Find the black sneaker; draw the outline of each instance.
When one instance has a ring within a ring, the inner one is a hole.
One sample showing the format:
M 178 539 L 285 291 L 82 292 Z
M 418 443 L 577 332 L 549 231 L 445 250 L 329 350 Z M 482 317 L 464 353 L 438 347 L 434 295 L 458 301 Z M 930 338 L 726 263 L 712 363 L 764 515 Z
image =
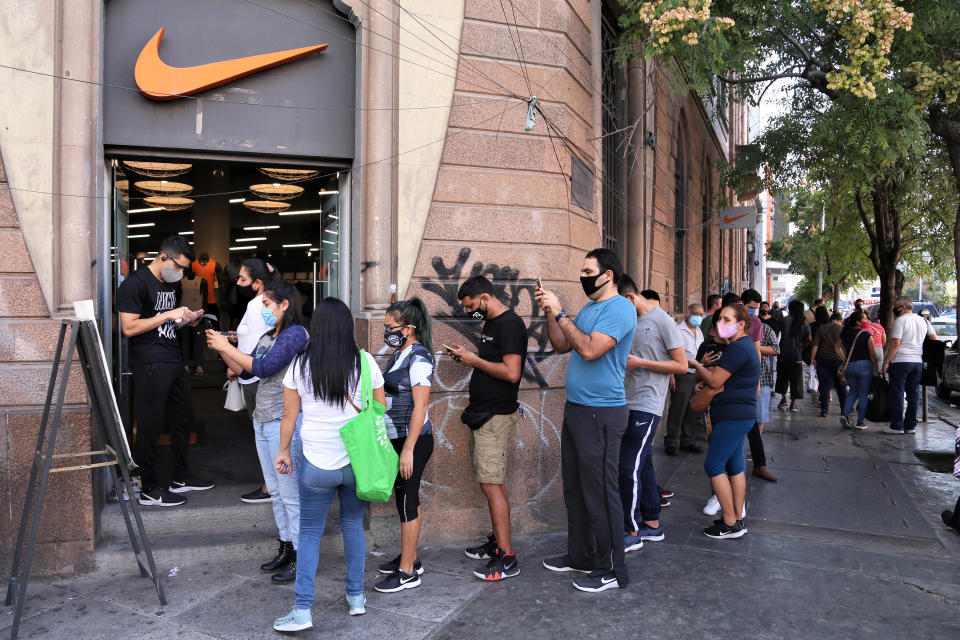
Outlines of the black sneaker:
M 560 572 L 573 572 L 590 573 L 590 570 L 580 569 L 570 566 L 570 565 L 566 556 L 558 556 L 560 557 L 549 558 L 542 561 L 543 566 L 551 571 Z
M 374 586 L 375 590 L 379 592 L 389 593 L 396 592 L 406 589 L 418 588 L 421 584 L 421 580 L 418 574 L 407 574 L 399 569 L 397 572 L 390 575 L 384 580 Z
M 399 571 L 399 568 L 401 556 L 399 555 L 391 561 L 379 565 L 378 570 L 380 574 L 391 575 Z M 415 575 L 422 575 L 424 571 L 421 561 L 418 558 L 413 565 Z
M 494 555 L 485 566 L 482 566 L 473 572 L 473 575 L 480 579 L 488 581 L 498 581 L 519 575 L 520 571 L 518 562 L 515 553 L 504 555 L 501 550 L 497 548 Z
M 479 560 L 489 559 L 493 557 L 494 553 L 497 548 L 497 543 L 494 534 L 492 533 L 488 535 L 488 541 L 476 547 L 469 547 L 464 550 L 465 555 L 469 558 Z
M 841 415 L 839 420 L 842 428 L 847 429 L 852 429 L 849 418 L 845 415 Z
M 821 410 L 819 414 L 819 417 L 823 418 L 828 416 L 828 412 L 824 410 Z
M 619 588 L 619 583 L 617 578 L 612 572 L 601 576 L 593 576 L 589 575 L 573 579 L 573 585 L 576 589 L 587 592 L 599 592 L 611 589 Z
M 269 502 L 273 499 L 270 494 L 263 491 L 262 487 L 254 490 L 241 496 L 241 500 L 246 503 L 256 503 Z
M 664 488 L 657 484 L 657 488 L 659 495 L 663 498 L 670 498 L 674 497 L 674 492 L 668 489 Z
M 138 500 L 140 505 L 149 506 L 160 506 L 165 507 L 178 506 L 187 502 L 186 498 L 174 495 L 166 490 L 156 488 L 149 491 L 141 491 Z
M 169 491 L 173 493 L 182 493 L 190 491 L 200 491 L 212 489 L 215 485 L 214 483 L 201 480 L 193 476 L 189 476 L 181 480 L 175 480 L 170 483 Z
M 713 526 L 704 529 L 705 535 L 715 539 L 738 538 L 746 534 L 748 531 L 742 520 L 738 520 L 733 526 L 727 525 L 721 519 L 714 522 Z
M 661 507 L 666 507 L 671 505 L 671 501 L 668 498 L 661 495 L 660 499 L 660 503 Z

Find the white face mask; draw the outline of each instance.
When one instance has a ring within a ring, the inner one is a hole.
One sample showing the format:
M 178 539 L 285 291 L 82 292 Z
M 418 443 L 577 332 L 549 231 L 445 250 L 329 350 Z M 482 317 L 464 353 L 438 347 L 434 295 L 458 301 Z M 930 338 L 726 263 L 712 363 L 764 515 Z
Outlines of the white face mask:
M 161 277 L 165 283 L 175 283 L 181 280 L 184 275 L 184 270 L 179 269 L 175 266 L 163 265 L 161 271 Z M 168 260 L 173 261 L 172 258 L 165 257 L 164 261 Z

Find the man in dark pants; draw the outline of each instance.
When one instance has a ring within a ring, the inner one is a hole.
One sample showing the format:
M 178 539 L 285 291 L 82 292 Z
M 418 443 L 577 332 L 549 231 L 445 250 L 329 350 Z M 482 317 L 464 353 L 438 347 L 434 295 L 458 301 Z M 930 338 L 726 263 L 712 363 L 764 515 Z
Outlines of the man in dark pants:
M 598 248 L 586 254 L 581 271 L 581 285 L 589 300 L 581 309 L 574 320 L 567 314 L 554 292 L 537 288 L 536 300 L 546 316 L 549 339 L 557 354 L 572 351 L 566 376 L 567 399 L 561 436 L 561 470 L 568 523 L 567 554 L 543 560 L 544 567 L 557 572 L 579 571 L 588 575 L 574 579 L 573 584 L 579 590 L 591 592 L 626 586 L 630 579 L 624 561 L 623 514 L 619 493 L 619 461 L 621 442 L 629 416 L 624 383 L 626 362 L 637 324 L 637 313 L 633 304 L 617 292 L 623 271 L 618 257 L 610 249 Z
M 176 284 L 190 266 L 193 254 L 187 241 L 181 236 L 170 236 L 162 242 L 157 256 L 147 267 L 138 269 L 121 283 L 116 298 L 122 332 L 129 340 L 129 354 L 133 380 L 137 434 L 132 452 L 139 469 L 142 485 L 139 501 L 142 505 L 177 506 L 187 501 L 177 493 L 213 488 L 213 483 L 200 481 L 189 474 L 188 465 L 189 438 L 193 422 L 193 412 L 188 375 L 183 366 L 176 328 L 194 323 L 204 311 L 183 307 L 175 308 Z M 158 437 L 164 424 L 169 427 L 174 460 L 174 475 L 168 490 L 161 486 L 155 463 Z

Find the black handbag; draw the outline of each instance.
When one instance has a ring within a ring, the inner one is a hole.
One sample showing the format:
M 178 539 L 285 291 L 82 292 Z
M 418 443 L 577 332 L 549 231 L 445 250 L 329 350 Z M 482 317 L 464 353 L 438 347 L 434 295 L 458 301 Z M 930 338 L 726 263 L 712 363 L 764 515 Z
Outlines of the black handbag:
M 885 422 L 890 420 L 890 414 L 889 397 L 890 393 L 888 380 L 878 376 L 874 376 L 872 380 L 868 394 L 868 403 L 866 413 L 867 419 L 873 422 Z

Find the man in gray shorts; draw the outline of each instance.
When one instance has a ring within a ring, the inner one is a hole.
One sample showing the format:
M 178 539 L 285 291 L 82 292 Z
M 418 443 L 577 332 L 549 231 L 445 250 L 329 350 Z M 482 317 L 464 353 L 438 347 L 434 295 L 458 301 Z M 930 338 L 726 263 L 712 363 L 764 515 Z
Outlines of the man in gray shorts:
M 519 405 L 517 398 L 528 347 L 527 329 L 522 319 L 495 297 L 492 283 L 484 276 L 474 276 L 463 283 L 458 292 L 458 298 L 466 311 L 483 324 L 476 354 L 459 345 L 453 345 L 449 353 L 459 363 L 473 368 L 469 388 L 469 404 L 461 419 L 472 431 L 471 446 L 474 471 L 488 502 L 493 531 L 486 542 L 478 546 L 465 549 L 465 554 L 470 558 L 489 561 L 472 572 L 476 577 L 488 581 L 496 581 L 519 574 L 519 566 L 512 546 L 506 472 L 507 451 L 517 424 Z

